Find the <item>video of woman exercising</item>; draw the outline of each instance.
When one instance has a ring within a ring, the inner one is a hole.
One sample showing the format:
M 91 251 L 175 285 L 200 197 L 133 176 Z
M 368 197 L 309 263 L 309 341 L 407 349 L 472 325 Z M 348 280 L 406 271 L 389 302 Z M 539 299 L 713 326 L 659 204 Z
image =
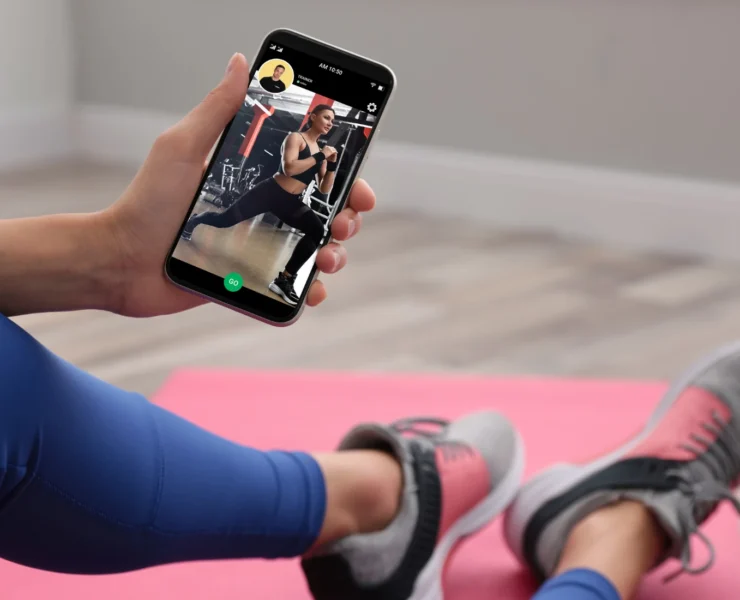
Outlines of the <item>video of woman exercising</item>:
M 290 305 L 297 305 L 311 273 L 317 250 L 328 235 L 331 223 L 339 208 L 337 200 L 343 197 L 375 121 L 374 115 L 335 101 L 298 85 L 290 85 L 294 76 L 288 65 L 269 65 L 255 74 L 246 99 L 222 145 L 173 255 L 177 259 L 224 278 L 226 289 L 232 291 L 245 287 Z

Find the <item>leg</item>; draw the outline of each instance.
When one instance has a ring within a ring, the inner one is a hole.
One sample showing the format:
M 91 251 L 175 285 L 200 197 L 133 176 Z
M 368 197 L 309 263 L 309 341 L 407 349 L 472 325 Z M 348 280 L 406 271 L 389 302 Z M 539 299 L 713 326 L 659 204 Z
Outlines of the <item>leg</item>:
M 0 316 L 0 490 L 0 557 L 37 568 L 73 573 L 111 573 L 178 561 L 226 558 L 299 556 L 317 542 L 328 542 L 350 534 L 382 528 L 395 516 L 401 487 L 400 465 L 387 454 L 371 450 L 313 457 L 301 453 L 261 452 L 235 444 L 209 433 L 135 395 L 120 391 L 83 373 L 52 355 L 15 325 Z
M 728 490 L 740 478 L 740 344 L 721 349 L 696 365 L 668 391 L 641 434 L 624 446 L 590 463 L 560 465 L 540 473 L 524 487 L 506 515 L 506 538 L 511 549 L 540 579 L 555 578 L 544 585 L 536 599 L 541 600 L 561 598 L 563 589 L 593 589 L 587 595 L 567 597 L 582 598 L 632 598 L 644 573 L 672 557 L 681 559 L 683 572 L 696 573 L 704 572 L 712 562 L 696 567 L 691 564 L 690 538 L 725 498 L 740 512 L 740 504 Z
M 292 276 L 296 274 L 301 268 L 317 250 L 324 236 L 325 232 L 324 226 L 319 218 L 310 207 L 304 204 L 303 207 L 299 213 L 287 216 L 284 220 L 290 226 L 303 232 L 303 237 L 296 246 L 291 257 L 284 268 L 285 273 Z
M 301 231 L 303 236 L 296 246 L 283 272 L 270 284 L 269 289 L 280 296 L 287 302 L 294 305 L 298 303 L 299 297 L 294 288 L 296 276 L 301 267 L 305 264 L 316 251 L 323 238 L 325 231 L 322 222 L 309 206 L 296 200 L 287 211 L 283 206 L 281 213 L 276 215 L 292 227 Z
M 299 556 L 314 544 L 325 522 L 327 488 L 319 463 L 306 453 L 260 452 L 217 437 L 135 395 L 118 390 L 83 373 L 54 356 L 7 319 L 0 317 L 0 466 L 0 557 L 36 568 L 71 573 L 112 573 L 172 562 L 226 558 Z M 331 489 L 340 499 L 329 500 L 342 513 L 343 483 L 332 481 Z
M 278 191 L 282 191 L 274 180 L 269 179 L 262 182 L 243 195 L 228 209 L 220 213 L 211 211 L 190 218 L 181 236 L 186 239 L 190 239 L 196 227 L 200 225 L 207 225 L 218 228 L 229 228 L 269 211 L 272 197 L 275 192 L 275 188 L 278 187 Z
M 531 600 L 627 600 L 621 598 L 611 582 L 599 573 L 592 570 L 582 569 L 570 571 L 549 581 L 533 596 Z
M 642 578 L 658 561 L 666 543 L 666 539 L 662 529 L 653 516 L 641 503 L 627 501 L 601 509 L 590 515 L 574 527 L 565 544 L 562 557 L 552 577 L 535 596 L 535 600 L 556 600 L 560 598 L 579 599 L 628 600 L 634 596 Z
M 92 378 L 51 354 L 13 323 L 0 316 L 0 504 L 0 557 L 35 568 L 70 573 L 114 573 L 174 562 L 253 557 L 293 557 L 312 553 L 303 566 L 316 590 L 338 564 L 370 565 L 371 572 L 357 577 L 369 576 L 381 591 L 412 587 L 428 563 L 439 567 L 430 557 L 445 556 L 452 541 L 489 521 L 513 496 L 522 469 L 514 432 L 506 420 L 495 414 L 478 414 L 445 427 L 437 436 L 413 440 L 402 435 L 407 426 L 364 425 L 348 434 L 337 453 L 313 457 L 302 453 L 261 452 L 221 439 L 140 398 Z M 389 559 L 402 567 L 404 579 L 397 581 L 371 565 L 388 565 Z M 446 501 L 442 511 L 440 492 Z

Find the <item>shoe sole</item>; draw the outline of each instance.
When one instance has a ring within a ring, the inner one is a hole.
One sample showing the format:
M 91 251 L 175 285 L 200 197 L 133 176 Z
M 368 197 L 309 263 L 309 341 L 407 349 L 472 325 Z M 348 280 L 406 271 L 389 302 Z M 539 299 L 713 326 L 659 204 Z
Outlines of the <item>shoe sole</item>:
M 515 432 L 515 455 L 511 467 L 494 491 L 456 522 L 439 542 L 431 558 L 418 577 L 414 587 L 414 591 L 408 600 L 443 600 L 443 575 L 448 558 L 460 541 L 487 526 L 495 517 L 504 512 L 515 496 L 523 478 L 525 463 L 525 451 L 524 444 L 519 434 Z
M 740 351 L 740 342 L 735 342 L 721 348 L 699 360 L 669 387 L 641 432 L 617 449 L 586 465 L 575 465 L 571 463 L 562 463 L 554 465 L 534 477 L 521 488 L 516 499 L 504 518 L 504 531 L 508 546 L 522 561 L 526 560 L 523 554 L 523 543 L 526 527 L 537 511 L 546 503 L 597 472 L 616 462 L 651 435 L 662 419 L 686 388 L 712 365 Z
M 292 306 L 296 306 L 298 304 L 289 298 L 278 286 L 273 283 L 269 284 L 269 290 L 282 297 L 284 301 Z

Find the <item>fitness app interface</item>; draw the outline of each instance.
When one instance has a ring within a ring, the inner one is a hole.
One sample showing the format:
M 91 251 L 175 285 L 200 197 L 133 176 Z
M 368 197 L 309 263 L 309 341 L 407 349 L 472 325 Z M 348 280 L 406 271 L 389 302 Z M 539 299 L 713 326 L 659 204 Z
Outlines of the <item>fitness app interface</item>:
M 314 267 L 317 250 L 329 235 L 330 226 L 359 166 L 371 131 L 388 92 L 387 85 L 278 44 L 270 44 L 260 58 L 245 101 L 226 135 L 172 257 L 219 277 L 226 291 L 236 293 L 244 287 L 288 305 L 297 305 Z

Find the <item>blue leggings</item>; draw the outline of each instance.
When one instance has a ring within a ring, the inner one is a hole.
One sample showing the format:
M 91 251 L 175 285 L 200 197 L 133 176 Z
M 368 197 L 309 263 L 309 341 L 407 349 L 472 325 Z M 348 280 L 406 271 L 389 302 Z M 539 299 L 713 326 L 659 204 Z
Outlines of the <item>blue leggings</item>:
M 620 600 L 619 594 L 610 581 L 597 572 L 585 569 L 576 569 L 564 573 L 550 580 L 542 586 L 531 600 Z
M 120 390 L 90 376 L 53 355 L 12 322 L 0 315 L 0 557 L 20 564 L 51 571 L 82 574 L 116 573 L 174 562 L 217 559 L 298 557 L 316 541 L 324 520 L 326 505 L 325 481 L 318 465 L 308 454 L 258 451 L 224 440 L 147 401 L 144 397 Z

